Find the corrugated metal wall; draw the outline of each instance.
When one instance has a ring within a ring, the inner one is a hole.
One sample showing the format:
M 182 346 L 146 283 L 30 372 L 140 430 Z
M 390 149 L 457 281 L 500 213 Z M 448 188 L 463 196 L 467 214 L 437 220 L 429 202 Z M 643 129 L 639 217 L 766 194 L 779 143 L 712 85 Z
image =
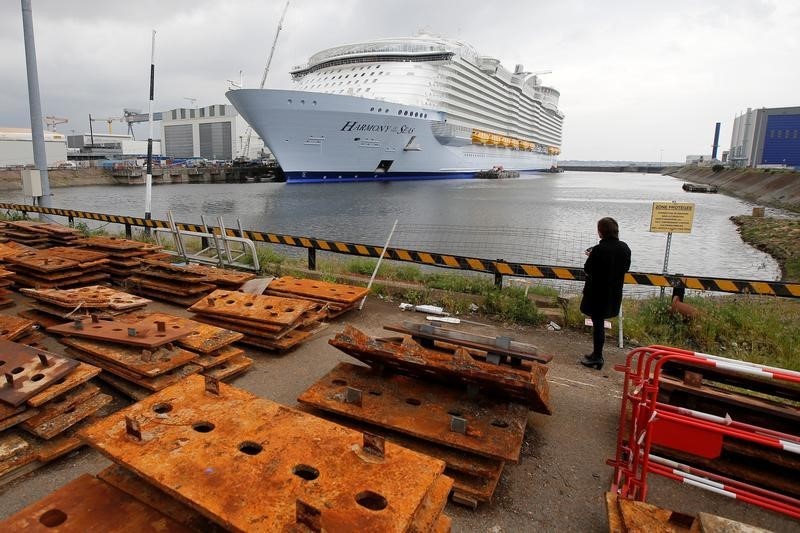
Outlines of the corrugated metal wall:
M 790 115 L 768 115 L 767 124 L 765 131 L 764 146 L 761 164 L 773 164 L 800 167 L 800 113 Z
M 231 122 L 216 122 L 212 123 L 200 123 L 199 125 L 200 157 L 216 160 L 218 159 L 231 160 L 232 156 Z
M 194 156 L 193 151 L 192 124 L 184 125 L 169 125 L 164 127 L 165 144 L 164 149 L 164 155 L 168 157 L 179 158 L 186 158 Z

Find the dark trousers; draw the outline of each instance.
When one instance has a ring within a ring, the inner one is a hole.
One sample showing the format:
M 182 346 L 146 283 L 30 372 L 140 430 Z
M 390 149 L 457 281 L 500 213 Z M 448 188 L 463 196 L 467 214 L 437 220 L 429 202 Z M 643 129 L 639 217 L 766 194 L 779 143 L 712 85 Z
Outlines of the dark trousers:
M 605 339 L 604 322 L 604 317 L 600 316 L 592 316 L 593 330 L 593 348 L 592 359 L 602 359 L 603 357 L 602 353 Z

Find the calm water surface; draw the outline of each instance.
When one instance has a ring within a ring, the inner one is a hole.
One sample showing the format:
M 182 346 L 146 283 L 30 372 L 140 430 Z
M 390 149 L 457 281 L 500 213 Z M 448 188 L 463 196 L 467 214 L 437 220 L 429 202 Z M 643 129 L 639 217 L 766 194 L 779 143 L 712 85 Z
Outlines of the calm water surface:
M 534 261 L 550 264 L 582 264 L 584 248 L 596 242 L 595 221 L 604 216 L 612 216 L 620 222 L 621 236 L 633 250 L 633 271 L 661 272 L 667 236 L 648 232 L 652 201 L 683 201 L 697 204 L 692 234 L 674 234 L 668 271 L 687 274 L 758 279 L 777 279 L 780 272 L 774 259 L 742 242 L 730 216 L 751 213 L 753 204 L 721 194 L 691 194 L 681 190 L 682 181 L 667 176 L 624 173 L 568 172 L 562 174 L 528 175 L 513 180 L 456 180 L 409 182 L 289 185 L 276 183 L 178 185 L 160 185 L 153 188 L 153 218 L 165 218 L 169 209 L 178 221 L 197 222 L 203 213 L 209 222 L 223 214 L 227 226 L 233 226 L 238 217 L 245 228 L 371 244 L 383 244 L 395 218 L 401 223 L 392 243 L 397 246 L 442 252 L 471 253 L 483 258 Z M 53 206 L 136 216 L 143 215 L 144 187 L 102 186 L 54 189 Z M 18 194 L 3 193 L 13 201 L 21 200 Z

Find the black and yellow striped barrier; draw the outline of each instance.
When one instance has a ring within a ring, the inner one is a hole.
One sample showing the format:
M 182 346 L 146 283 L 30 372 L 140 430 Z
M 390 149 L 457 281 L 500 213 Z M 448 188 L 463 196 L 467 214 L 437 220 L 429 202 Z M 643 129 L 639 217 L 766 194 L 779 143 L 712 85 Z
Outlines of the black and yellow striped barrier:
M 442 254 L 397 248 L 388 248 L 385 255 L 386 259 L 460 270 L 465 270 L 493 274 L 498 281 L 504 276 L 575 281 L 583 281 L 585 277 L 582 268 L 538 265 Z M 690 289 L 730 293 L 767 295 L 791 298 L 800 298 L 800 284 L 771 281 L 746 280 L 714 277 L 680 276 L 632 272 L 625 276 L 625 284 L 661 287 L 683 287 Z M 248 238 L 255 242 L 290 246 L 309 249 L 309 257 L 316 250 L 342 254 L 378 258 L 382 250 L 382 246 L 368 245 L 246 230 L 240 235 L 239 229 L 226 229 L 227 235 Z M 169 222 L 165 221 L 81 211 L 18 204 L 0 203 L 0 209 L 44 214 L 114 223 L 147 228 L 169 228 Z M 200 232 L 204 231 L 203 226 L 195 224 L 177 223 L 179 229 Z M 219 228 L 208 228 L 218 233 Z

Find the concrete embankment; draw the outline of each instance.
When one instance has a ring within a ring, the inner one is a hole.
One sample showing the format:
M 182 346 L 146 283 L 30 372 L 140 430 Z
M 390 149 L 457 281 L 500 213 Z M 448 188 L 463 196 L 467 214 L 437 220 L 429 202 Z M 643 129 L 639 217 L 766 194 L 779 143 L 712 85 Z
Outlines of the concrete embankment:
M 83 168 L 81 169 L 51 169 L 48 173 L 50 184 L 52 188 L 62 187 L 96 185 L 112 185 L 117 183 L 109 172 L 99 168 Z M 21 170 L 0 170 L 0 191 L 22 190 Z
M 692 182 L 715 185 L 722 191 L 728 194 L 769 206 L 800 212 L 800 172 L 765 169 L 729 169 L 715 172 L 712 168 L 704 167 L 684 167 L 676 171 L 668 172 L 670 176 Z

